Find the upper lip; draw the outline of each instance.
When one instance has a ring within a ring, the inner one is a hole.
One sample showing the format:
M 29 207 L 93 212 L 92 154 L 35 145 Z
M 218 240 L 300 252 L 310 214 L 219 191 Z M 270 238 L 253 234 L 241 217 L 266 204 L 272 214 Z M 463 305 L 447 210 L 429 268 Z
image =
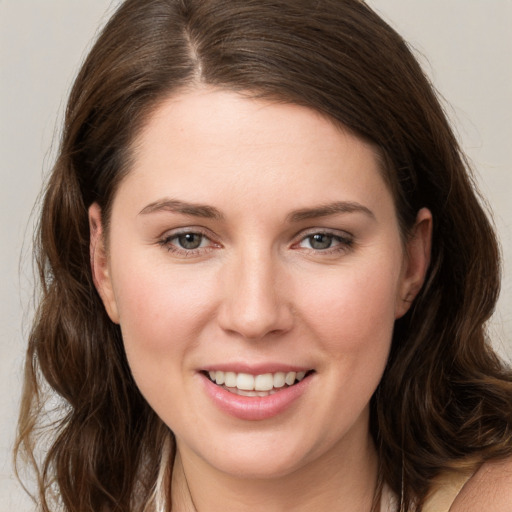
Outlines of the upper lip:
M 217 371 L 240 373 L 244 373 L 254 375 L 260 375 L 264 374 L 282 372 L 286 373 L 291 372 L 307 372 L 314 369 L 310 366 L 295 365 L 279 363 L 264 363 L 258 364 L 236 363 L 221 363 L 204 366 L 201 370 L 206 372 Z

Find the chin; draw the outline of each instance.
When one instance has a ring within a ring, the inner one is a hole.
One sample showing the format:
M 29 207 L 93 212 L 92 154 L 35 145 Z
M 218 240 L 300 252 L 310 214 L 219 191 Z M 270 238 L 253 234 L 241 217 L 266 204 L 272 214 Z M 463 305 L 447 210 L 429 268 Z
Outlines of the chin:
M 298 459 L 297 454 L 293 457 L 285 458 L 281 456 L 275 456 L 270 450 L 267 455 L 262 456 L 261 452 L 257 454 L 247 454 L 240 457 L 231 457 L 226 459 L 214 461 L 217 470 L 236 478 L 251 480 L 271 480 L 285 477 L 293 473 L 304 465 L 305 461 Z
M 303 435 L 295 435 L 291 432 L 270 430 L 262 432 L 242 433 L 225 435 L 217 437 L 213 435 L 209 438 L 211 444 L 194 450 L 203 460 L 216 470 L 231 476 L 243 479 L 265 480 L 285 477 L 305 467 L 330 449 L 329 443 L 323 446 L 312 446 L 312 440 Z

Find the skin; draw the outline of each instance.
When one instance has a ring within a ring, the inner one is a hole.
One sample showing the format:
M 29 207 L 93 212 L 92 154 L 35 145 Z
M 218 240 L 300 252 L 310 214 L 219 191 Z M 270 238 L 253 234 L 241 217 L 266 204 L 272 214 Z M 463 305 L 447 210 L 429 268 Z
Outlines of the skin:
M 482 465 L 472 478 L 468 481 L 456 498 L 449 512 L 478 512 L 482 511 L 497 512 L 510 512 L 512 508 L 512 457 L 503 460 L 491 461 Z
M 432 222 L 429 210 L 420 210 L 411 237 L 404 243 L 398 225 L 393 199 L 383 178 L 374 148 L 308 108 L 249 99 L 230 92 L 202 88 L 171 96 L 156 110 L 134 144 L 135 164 L 115 194 L 107 246 L 99 206 L 90 207 L 91 249 L 95 281 L 110 318 L 121 326 L 128 362 L 144 397 L 176 435 L 178 453 L 173 471 L 173 506 L 179 511 L 246 511 L 266 509 L 270 511 L 369 510 L 377 475 L 376 453 L 368 429 L 369 401 L 379 382 L 387 360 L 395 318 L 403 316 L 422 285 L 429 260 Z M 226 364 L 290 364 L 314 370 L 302 395 L 281 414 L 261 421 L 245 421 L 222 412 L 204 392 L 202 368 Z M 185 231 L 204 234 L 198 250 L 185 250 L 176 235 Z M 332 243 L 326 250 L 312 245 L 312 234 L 319 234 Z M 337 204 L 337 212 L 320 211 L 326 204 Z M 203 206 L 182 209 L 183 203 Z

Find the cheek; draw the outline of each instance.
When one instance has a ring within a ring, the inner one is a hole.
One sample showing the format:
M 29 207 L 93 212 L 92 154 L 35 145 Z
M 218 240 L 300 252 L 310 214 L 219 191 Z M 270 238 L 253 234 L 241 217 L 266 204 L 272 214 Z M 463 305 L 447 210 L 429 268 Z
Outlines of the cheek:
M 132 260 L 130 264 L 121 266 L 115 277 L 115 291 L 120 317 L 120 322 L 125 348 L 130 364 L 136 368 L 146 365 L 164 365 L 165 360 L 160 356 L 182 354 L 193 347 L 208 318 L 212 305 L 212 280 L 196 271 L 193 277 L 188 270 L 164 265 L 150 265 L 141 261 L 137 262 Z M 182 358 L 172 357 L 177 363 Z
M 348 268 L 334 275 L 328 275 L 316 280 L 315 286 L 308 286 L 307 290 L 300 291 L 295 295 L 307 298 L 300 309 L 307 315 L 307 322 L 318 335 L 334 358 L 346 361 L 348 355 L 364 355 L 367 359 L 387 357 L 395 320 L 395 308 L 398 280 L 398 269 L 381 265 L 377 267 Z
M 150 405 L 168 425 L 177 425 L 180 421 L 173 414 L 174 410 L 183 412 L 187 407 L 183 400 L 186 395 L 184 376 L 190 374 L 190 356 L 197 346 L 200 335 L 211 316 L 211 282 L 196 272 L 196 279 L 192 277 L 188 271 L 167 265 L 151 265 L 141 260 L 124 261 L 127 265 L 119 266 L 115 281 L 123 342 L 129 366 L 139 389 Z M 169 408 L 169 403 L 175 404 L 174 408 Z

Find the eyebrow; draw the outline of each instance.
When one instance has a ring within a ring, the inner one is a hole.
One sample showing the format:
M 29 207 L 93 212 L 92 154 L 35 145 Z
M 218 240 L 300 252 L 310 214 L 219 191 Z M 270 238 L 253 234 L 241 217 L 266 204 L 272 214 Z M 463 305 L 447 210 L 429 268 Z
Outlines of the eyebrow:
M 287 217 L 288 222 L 293 223 L 299 222 L 305 220 L 329 216 L 337 214 L 352 213 L 361 213 L 366 215 L 375 220 L 375 215 L 370 209 L 356 202 L 340 201 L 322 205 L 315 207 L 296 210 L 290 213 Z
M 156 212 L 167 211 L 190 216 L 222 220 L 223 216 L 219 210 L 214 207 L 206 205 L 186 202 L 172 199 L 164 199 L 151 203 L 142 209 L 139 214 L 148 214 Z
M 305 220 L 329 216 L 332 215 L 350 213 L 363 213 L 375 220 L 375 215 L 370 209 L 356 202 L 339 201 L 310 208 L 300 209 L 293 211 L 287 215 L 287 221 L 291 223 L 296 223 Z M 163 199 L 152 203 L 143 208 L 139 214 L 148 214 L 156 212 L 167 211 L 190 216 L 206 218 L 218 220 L 223 220 L 224 216 L 217 208 L 207 205 L 194 203 L 190 203 L 173 199 Z

